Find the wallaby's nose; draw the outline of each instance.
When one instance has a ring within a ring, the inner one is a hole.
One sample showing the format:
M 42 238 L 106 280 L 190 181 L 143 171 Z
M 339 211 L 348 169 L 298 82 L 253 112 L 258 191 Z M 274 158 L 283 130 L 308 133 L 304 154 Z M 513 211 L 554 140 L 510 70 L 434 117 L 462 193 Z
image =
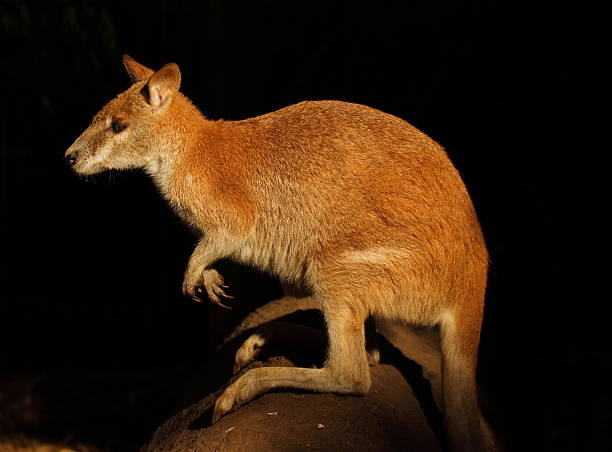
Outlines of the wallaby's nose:
M 77 160 L 77 156 L 78 152 L 72 152 L 72 153 L 65 156 L 65 158 L 67 162 L 70 166 L 74 166 L 75 165 Z

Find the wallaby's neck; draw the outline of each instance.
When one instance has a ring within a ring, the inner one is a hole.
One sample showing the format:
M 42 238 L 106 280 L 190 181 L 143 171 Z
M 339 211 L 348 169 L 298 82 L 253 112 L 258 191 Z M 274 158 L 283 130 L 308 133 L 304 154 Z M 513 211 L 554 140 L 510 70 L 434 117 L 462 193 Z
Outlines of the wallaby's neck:
M 164 138 L 155 144 L 159 146 L 158 152 L 144 168 L 147 173 L 151 176 L 158 188 L 165 193 L 171 176 L 182 157 L 194 151 L 200 144 L 200 138 L 215 122 L 208 120 L 188 98 L 179 93 L 173 100 L 163 124 L 159 132 Z

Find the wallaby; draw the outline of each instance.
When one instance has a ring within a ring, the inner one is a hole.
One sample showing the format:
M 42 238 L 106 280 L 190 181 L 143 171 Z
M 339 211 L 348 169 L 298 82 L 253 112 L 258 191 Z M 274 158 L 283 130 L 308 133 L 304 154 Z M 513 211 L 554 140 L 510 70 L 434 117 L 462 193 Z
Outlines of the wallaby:
M 122 60 L 133 84 L 104 107 L 66 153 L 65 158 L 77 174 L 86 175 L 113 169 L 143 168 L 180 217 L 202 235 L 184 272 L 183 293 L 197 301 L 202 287 L 211 301 L 221 304 L 226 295 L 223 277 L 210 266 L 220 258 L 230 258 L 273 274 L 286 284 L 298 287 L 314 299 L 324 316 L 328 334 L 328 354 L 323 368 L 258 368 L 249 370 L 226 389 L 215 403 L 213 421 L 272 388 L 291 388 L 346 394 L 367 394 L 371 384 L 363 323 L 369 316 L 399 320 L 423 326 L 439 325 L 441 332 L 444 416 L 450 448 L 457 451 L 484 450 L 475 375 L 489 258 L 474 207 L 459 174 L 440 145 L 402 119 L 365 106 L 337 101 L 306 101 L 264 115 L 240 121 L 208 120 L 179 90 L 181 78 L 178 66 L 171 62 L 155 72 L 125 55 Z

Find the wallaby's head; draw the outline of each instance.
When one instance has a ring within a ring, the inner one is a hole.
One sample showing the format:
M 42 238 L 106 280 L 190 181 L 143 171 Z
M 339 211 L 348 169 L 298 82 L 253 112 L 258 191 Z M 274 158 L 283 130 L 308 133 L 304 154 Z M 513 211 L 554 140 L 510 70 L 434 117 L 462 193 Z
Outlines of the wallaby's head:
M 167 64 L 156 72 L 138 63 L 127 55 L 123 55 L 123 63 L 133 83 L 131 87 L 112 100 L 97 113 L 89 126 L 76 140 L 65 153 L 65 158 L 77 173 L 85 175 L 112 169 L 143 168 L 153 162 L 166 146 L 170 146 L 169 140 L 174 133 L 170 107 L 178 92 L 181 78 L 178 66 L 172 63 Z

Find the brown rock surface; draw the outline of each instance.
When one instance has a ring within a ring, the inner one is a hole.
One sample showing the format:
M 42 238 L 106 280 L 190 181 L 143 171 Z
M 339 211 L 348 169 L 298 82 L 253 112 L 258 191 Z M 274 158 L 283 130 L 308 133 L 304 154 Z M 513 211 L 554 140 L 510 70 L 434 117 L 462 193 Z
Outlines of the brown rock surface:
M 216 394 L 210 395 L 174 416 L 158 429 L 150 443 L 143 448 L 143 452 L 182 451 L 252 451 L 265 450 L 288 451 L 304 450 L 417 451 L 440 451 L 437 441 L 422 412 L 418 402 L 402 375 L 391 365 L 381 364 L 372 370 L 374 384 L 370 393 L 363 397 L 354 397 L 325 394 L 274 393 L 266 394 L 225 417 L 213 426 L 208 426 L 209 416 L 207 412 L 214 402 Z

